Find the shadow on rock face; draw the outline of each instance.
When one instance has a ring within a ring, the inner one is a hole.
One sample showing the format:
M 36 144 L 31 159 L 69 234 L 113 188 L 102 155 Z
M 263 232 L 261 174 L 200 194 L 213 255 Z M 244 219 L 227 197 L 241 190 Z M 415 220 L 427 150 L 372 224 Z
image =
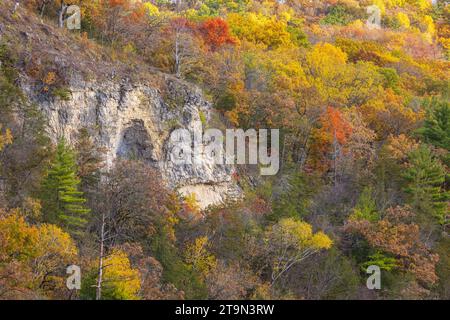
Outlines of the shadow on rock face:
M 142 120 L 133 120 L 130 126 L 125 129 L 123 133 L 119 147 L 117 152 L 117 156 L 123 158 L 137 160 L 142 160 L 149 163 L 154 163 L 156 160 L 153 155 L 153 147 L 150 136 Z

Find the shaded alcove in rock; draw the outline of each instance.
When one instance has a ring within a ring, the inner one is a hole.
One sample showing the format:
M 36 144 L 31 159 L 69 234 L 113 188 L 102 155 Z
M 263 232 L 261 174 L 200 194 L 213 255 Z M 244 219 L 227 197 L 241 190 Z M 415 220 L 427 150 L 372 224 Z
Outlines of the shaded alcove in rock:
M 131 124 L 123 131 L 117 154 L 118 157 L 129 159 L 142 160 L 153 164 L 156 160 L 153 155 L 153 147 L 150 136 L 144 124 L 143 120 L 139 120 L 135 119 L 137 120 L 132 120 Z

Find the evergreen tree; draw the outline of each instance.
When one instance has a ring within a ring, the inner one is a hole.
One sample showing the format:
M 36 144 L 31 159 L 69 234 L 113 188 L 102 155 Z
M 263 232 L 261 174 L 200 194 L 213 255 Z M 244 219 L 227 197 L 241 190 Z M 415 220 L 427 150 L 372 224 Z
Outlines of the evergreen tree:
M 439 223 L 444 223 L 447 215 L 447 207 L 448 193 L 443 188 L 445 177 L 445 170 L 442 164 L 439 160 L 434 158 L 429 148 L 422 144 L 421 146 L 409 154 L 409 161 L 410 165 L 403 175 L 408 184 L 405 190 L 411 197 L 411 203 L 418 213 L 422 213 L 427 216 L 431 215 L 438 219 Z
M 62 138 L 58 143 L 55 157 L 51 164 L 46 177 L 42 185 L 42 190 L 41 197 L 43 208 L 43 215 L 45 220 L 50 223 L 58 224 L 75 234 L 80 234 L 81 229 L 87 221 L 86 216 L 91 211 L 84 206 L 86 200 L 83 196 L 83 192 L 79 191 L 78 187 L 80 182 L 76 174 L 77 170 L 76 165 L 75 156 L 72 150 L 68 147 Z
M 281 195 L 274 202 L 274 208 L 272 213 L 268 217 L 269 221 L 277 222 L 282 218 L 286 218 L 290 217 L 295 218 L 304 218 L 307 214 L 313 197 L 319 186 L 317 180 L 312 176 L 308 176 L 299 172 L 293 172 L 282 190 L 276 191 Z
M 355 207 L 354 207 L 350 217 L 351 220 L 366 220 L 372 222 L 378 221 L 381 218 L 377 210 L 376 202 L 373 198 L 372 193 L 373 191 L 371 187 L 366 187 L 362 192 L 359 198 Z
M 423 137 L 426 142 L 438 147 L 445 149 L 450 151 L 450 104 L 446 101 L 441 101 L 436 99 L 432 99 L 429 104 L 428 114 L 426 119 L 424 123 L 424 127 L 419 130 L 419 134 Z
M 441 160 L 448 166 L 450 166 L 450 145 L 450 104 L 448 101 L 440 100 L 433 98 L 428 104 L 427 118 L 424 122 L 424 126 L 418 130 L 418 133 L 424 141 L 434 146 L 448 151 L 441 155 Z

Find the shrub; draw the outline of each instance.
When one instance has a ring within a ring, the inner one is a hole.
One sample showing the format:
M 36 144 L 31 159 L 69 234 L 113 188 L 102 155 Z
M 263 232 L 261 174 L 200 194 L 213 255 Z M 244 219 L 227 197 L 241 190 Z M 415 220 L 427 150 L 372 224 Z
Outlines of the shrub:
M 54 96 L 59 98 L 64 101 L 69 101 L 71 100 L 71 96 L 72 92 L 71 93 L 70 89 L 66 88 L 62 87 L 64 88 L 55 88 L 52 92 Z

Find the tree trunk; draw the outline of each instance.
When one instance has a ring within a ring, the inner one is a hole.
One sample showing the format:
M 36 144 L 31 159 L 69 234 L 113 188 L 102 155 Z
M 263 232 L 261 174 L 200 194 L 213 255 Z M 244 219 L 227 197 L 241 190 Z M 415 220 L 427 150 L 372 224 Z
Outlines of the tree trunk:
M 64 16 L 67 10 L 68 6 L 62 0 L 61 5 L 61 7 L 59 13 L 59 27 L 62 28 L 64 27 Z
M 106 214 L 102 213 L 101 235 L 100 243 L 99 262 L 98 277 L 96 289 L 96 300 L 101 300 L 101 296 L 103 272 L 103 262 L 104 252 L 105 232 L 105 215 Z
M 13 9 L 12 14 L 15 14 L 20 4 L 20 1 L 16 1 Z
M 177 29 L 175 44 L 175 73 L 176 77 L 180 77 L 180 57 L 179 38 L 179 33 Z
M 40 9 L 40 14 L 41 18 L 43 17 L 45 10 L 45 6 L 46 8 L 47 1 L 44 1 L 42 4 L 41 8 Z
M 336 188 L 337 184 L 337 142 L 338 144 L 337 140 L 336 129 L 334 131 L 333 147 L 334 147 L 334 180 L 334 185 Z

